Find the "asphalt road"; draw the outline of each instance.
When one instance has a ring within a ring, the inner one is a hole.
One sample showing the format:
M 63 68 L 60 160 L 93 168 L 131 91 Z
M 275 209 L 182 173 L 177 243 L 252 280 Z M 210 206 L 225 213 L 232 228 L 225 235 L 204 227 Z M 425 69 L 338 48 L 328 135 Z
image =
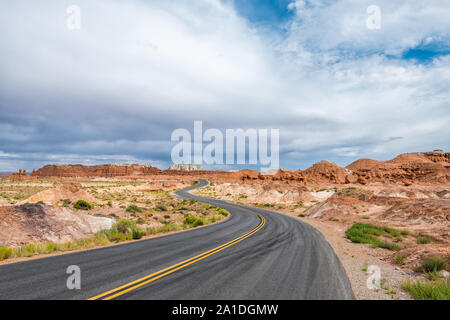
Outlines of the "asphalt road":
M 298 220 L 270 211 L 237 205 L 214 199 L 195 196 L 188 193 L 191 188 L 176 192 L 181 198 L 191 198 L 221 207 L 232 213 L 230 218 L 217 224 L 170 235 L 132 243 L 0 266 L 0 299 L 181 299 L 185 300 L 194 299 L 355 299 L 347 276 L 335 253 L 319 232 Z M 66 283 L 68 276 L 66 269 L 72 265 L 79 266 L 81 271 L 81 290 L 68 290 Z M 208 183 L 202 180 L 199 187 Z

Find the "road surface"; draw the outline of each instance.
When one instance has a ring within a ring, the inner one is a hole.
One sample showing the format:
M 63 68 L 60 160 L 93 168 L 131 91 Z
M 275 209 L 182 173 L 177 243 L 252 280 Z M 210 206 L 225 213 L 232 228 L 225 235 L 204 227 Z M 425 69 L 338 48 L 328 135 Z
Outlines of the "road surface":
M 178 196 L 222 207 L 232 213 L 230 218 L 217 224 L 161 237 L 109 247 L 0 266 L 0 299 L 210 299 L 355 299 L 347 276 L 335 253 L 320 233 L 308 225 L 295 219 L 266 210 L 242 206 L 219 200 L 192 195 L 187 191 L 206 185 L 207 181 L 201 180 L 199 185 L 179 191 Z M 66 283 L 69 276 L 66 272 L 70 265 L 77 265 L 81 271 L 81 289 L 69 290 Z

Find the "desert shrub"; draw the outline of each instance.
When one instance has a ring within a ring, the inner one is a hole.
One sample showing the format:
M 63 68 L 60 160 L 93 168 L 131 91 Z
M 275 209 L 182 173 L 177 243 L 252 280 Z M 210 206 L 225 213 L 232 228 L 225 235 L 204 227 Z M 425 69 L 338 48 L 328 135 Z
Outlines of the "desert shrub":
M 270 203 L 266 203 L 261 206 L 265 207 L 275 207 L 275 205 Z
M 166 207 L 162 205 L 158 205 L 155 209 L 157 211 L 163 212 L 167 211 L 167 208 Z
M 101 240 L 101 234 L 104 234 L 108 240 L 108 241 L 115 242 L 123 241 L 127 239 L 127 236 L 124 234 L 117 231 L 117 229 L 111 229 L 109 230 L 105 230 L 101 231 L 101 233 L 96 236 L 96 240 Z
M 20 247 L 14 249 L 14 255 L 18 257 L 30 257 L 36 254 L 37 253 L 37 249 L 35 245 L 33 244 L 27 244 L 27 245 Z
M 118 220 L 113 228 L 115 228 L 118 232 L 123 234 L 127 234 L 132 232 L 132 230 L 136 228 L 136 224 L 134 221 L 127 219 L 121 219 L 119 220 Z
M 371 245 L 374 247 L 382 248 L 394 251 L 395 250 L 399 250 L 399 246 L 396 244 L 391 243 L 383 241 L 379 241 L 378 243 Z
M 225 217 L 226 217 L 230 214 L 225 210 L 223 209 L 219 209 L 217 210 L 219 214 Z
M 429 244 L 433 242 L 431 238 L 426 236 L 419 236 L 417 239 L 417 244 Z
M 136 222 L 138 224 L 144 224 L 145 222 L 143 218 L 141 217 L 139 217 Z
M 356 223 L 350 228 L 346 232 L 346 237 L 350 240 L 355 243 L 366 243 L 371 245 L 375 248 L 383 248 L 391 250 L 397 250 L 400 248 L 395 244 L 379 240 L 378 237 L 381 236 L 391 236 L 395 235 L 399 236 L 398 231 L 394 229 L 385 227 L 380 227 L 369 224 Z
M 400 235 L 400 231 L 397 230 L 392 228 L 386 227 L 381 227 L 383 231 L 390 235 L 392 235 L 394 237 L 399 237 Z
M 0 261 L 6 259 L 10 258 L 13 254 L 13 249 L 8 247 L 1 246 L 0 249 Z
M 62 206 L 64 207 L 68 207 L 72 202 L 68 199 L 64 199 L 63 202 Z
M 137 239 L 142 238 L 146 233 L 141 229 L 137 227 L 136 222 L 128 219 L 119 219 L 114 225 L 111 229 L 99 231 L 96 235 L 95 242 L 98 244 L 102 244 L 110 242 L 110 241 L 114 242 L 118 242 L 126 240 Z
M 188 215 L 184 218 L 183 223 L 184 224 L 191 224 L 195 222 L 196 219 L 197 218 L 191 215 Z
M 78 210 L 91 210 L 93 207 L 93 205 L 88 202 L 84 200 L 79 200 L 74 204 L 74 208 Z
M 145 232 L 141 229 L 137 227 L 132 230 L 132 239 L 137 240 L 142 238 L 145 234 Z
M 105 245 L 109 243 L 110 241 L 108 237 L 104 234 L 99 233 L 101 234 L 96 234 L 94 238 L 94 243 L 97 245 Z M 86 246 L 88 246 L 89 247 L 91 243 L 88 241 L 87 240 Z
M 414 299 L 419 300 L 450 300 L 450 281 L 414 281 L 408 280 L 402 283 L 402 288 L 413 296 Z
M 447 261 L 443 258 L 435 256 L 433 256 L 428 258 L 424 261 L 423 262 L 421 267 L 424 272 L 429 273 L 436 272 L 445 269 L 447 266 Z
M 78 246 L 76 242 L 73 242 L 69 241 L 64 243 L 58 244 L 58 250 L 63 251 L 71 251 L 77 249 Z
M 209 218 L 208 219 L 208 223 L 214 223 L 219 220 L 220 220 L 220 217 L 219 217 L 215 215 Z
M 150 234 L 166 233 L 168 232 L 180 230 L 180 226 L 177 224 L 173 223 L 169 223 L 160 227 L 152 227 L 147 229 L 147 233 Z
M 134 212 L 132 213 L 140 212 L 138 213 L 142 212 L 142 209 L 136 205 L 131 205 L 127 207 L 126 210 L 128 212 Z
M 197 218 L 192 225 L 193 228 L 194 226 L 194 228 L 198 226 L 204 225 L 204 220 L 200 218 Z
M 45 251 L 46 253 L 50 253 L 54 252 L 58 250 L 58 247 L 56 243 L 47 243 L 45 246 Z
M 407 256 L 407 254 L 405 253 L 399 253 L 395 258 L 395 264 L 399 265 L 403 265 L 404 263 L 404 261 Z
M 354 187 L 348 187 L 350 188 L 345 188 L 340 190 L 336 192 L 336 196 L 339 197 L 349 197 L 358 199 L 364 201 L 368 199 L 372 196 L 372 192 L 370 191 Z
M 194 227 L 196 227 L 204 224 L 204 220 L 200 218 L 195 217 L 191 215 L 189 215 L 184 218 L 183 223 L 184 225 L 188 225 Z

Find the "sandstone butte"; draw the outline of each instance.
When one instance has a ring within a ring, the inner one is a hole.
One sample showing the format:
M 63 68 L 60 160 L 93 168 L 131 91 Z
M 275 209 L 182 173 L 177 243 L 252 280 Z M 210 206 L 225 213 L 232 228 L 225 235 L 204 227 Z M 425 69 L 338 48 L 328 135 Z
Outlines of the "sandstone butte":
M 140 178 L 150 178 L 160 176 L 170 176 L 194 179 L 203 178 L 219 182 L 247 182 L 258 181 L 264 183 L 269 183 L 273 181 L 302 185 L 323 183 L 340 184 L 366 184 L 375 182 L 408 185 L 418 183 L 450 183 L 450 153 L 445 153 L 441 151 L 420 153 L 403 154 L 389 161 L 380 161 L 369 159 L 360 159 L 343 168 L 329 161 L 322 161 L 313 165 L 305 170 L 279 170 L 269 174 L 247 169 L 233 172 L 198 170 L 194 171 L 180 170 L 161 170 L 150 165 L 130 164 L 109 164 L 89 166 L 79 165 L 47 165 L 28 175 L 20 169 L 18 173 L 11 174 L 10 181 L 43 179 L 54 178 L 58 179 L 73 178 L 113 178 L 117 177 Z

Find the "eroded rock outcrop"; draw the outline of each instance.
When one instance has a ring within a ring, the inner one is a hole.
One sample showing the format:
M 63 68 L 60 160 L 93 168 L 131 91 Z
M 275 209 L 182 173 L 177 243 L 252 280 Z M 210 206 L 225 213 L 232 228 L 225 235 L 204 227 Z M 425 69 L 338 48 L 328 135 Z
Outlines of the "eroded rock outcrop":
M 97 217 L 79 212 L 74 212 L 67 208 L 54 207 L 38 204 L 26 204 L 15 206 L 6 206 L 0 207 L 0 239 L 0 243 L 9 246 L 17 246 L 30 243 L 61 242 L 90 237 L 100 230 L 111 228 L 113 220 L 109 218 Z
M 60 178 L 65 178 L 69 177 L 74 178 L 84 177 L 88 178 L 99 177 L 103 177 L 107 178 L 125 176 L 143 176 L 160 173 L 159 169 L 149 165 L 131 164 L 123 164 L 119 165 L 113 164 L 109 164 L 90 166 L 78 165 L 47 165 L 37 170 L 36 174 L 41 178 L 47 178 L 51 177 Z
M 123 177 L 144 177 L 150 179 L 160 176 L 177 177 L 185 179 L 198 179 L 202 178 L 220 182 L 248 182 L 257 181 L 263 183 L 269 183 L 273 181 L 303 185 L 323 183 L 338 184 L 351 184 L 390 183 L 408 185 L 415 183 L 450 183 L 450 154 L 441 152 L 429 152 L 426 153 L 403 154 L 389 161 L 380 161 L 369 159 L 361 159 L 354 162 L 345 168 L 328 161 L 322 161 L 305 170 L 279 170 L 269 174 L 251 170 L 244 170 L 232 172 L 218 171 L 207 171 L 199 166 L 189 165 L 174 165 L 168 170 L 161 170 L 152 166 L 135 164 L 131 165 L 100 165 L 94 166 L 72 165 L 47 165 L 29 176 L 43 178 L 91 178 L 102 177 L 106 178 Z M 24 176 L 19 171 L 18 177 Z
M 32 175 L 27 175 L 27 173 L 26 169 L 22 170 L 23 169 L 19 169 L 19 171 L 11 174 L 8 179 L 12 182 L 19 181 L 32 181 L 37 179 L 36 175 L 30 174 Z

